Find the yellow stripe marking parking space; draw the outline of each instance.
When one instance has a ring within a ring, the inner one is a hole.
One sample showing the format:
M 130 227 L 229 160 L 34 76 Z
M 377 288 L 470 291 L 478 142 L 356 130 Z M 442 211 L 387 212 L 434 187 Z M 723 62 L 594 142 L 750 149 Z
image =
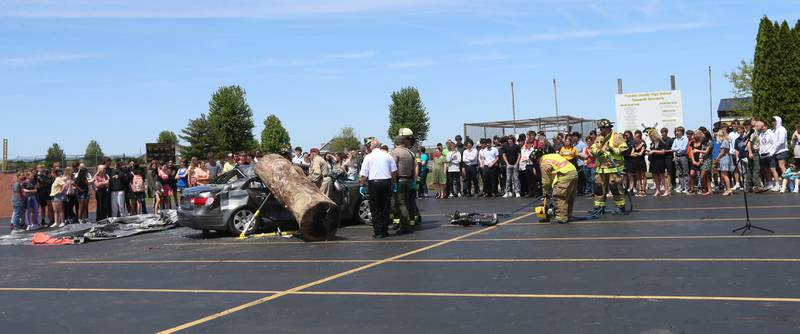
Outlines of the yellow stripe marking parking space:
M 282 297 L 291 293 L 298 292 L 336 279 L 396 260 L 429 250 L 438 247 L 494 229 L 500 226 L 506 225 L 534 214 L 529 213 L 506 221 L 494 226 L 488 227 L 417 249 L 355 268 L 289 289 L 279 293 L 252 301 L 248 303 L 213 314 L 178 326 L 163 330 L 158 333 L 168 334 L 199 325 L 260 304 Z
M 753 262 L 776 263 L 800 263 L 800 258 L 511 258 L 507 259 L 399 259 L 390 261 L 386 263 L 570 263 L 593 262 Z M 83 265 L 109 265 L 152 264 L 303 264 L 350 263 L 369 263 L 381 260 L 368 260 L 177 260 L 105 261 L 60 261 L 56 264 Z
M 687 236 L 614 236 L 604 237 L 600 236 L 596 237 L 540 237 L 518 238 L 477 238 L 453 240 L 452 242 L 490 242 L 513 241 L 578 241 L 583 240 L 587 241 L 598 240 L 638 240 L 659 239 L 663 240 L 676 239 L 726 239 L 749 238 L 800 238 L 800 234 L 793 234 L 789 235 L 711 235 L 705 236 L 701 235 Z M 223 243 L 210 243 L 212 245 L 276 245 L 289 244 L 284 242 L 273 243 L 251 242 L 227 242 Z M 392 243 L 432 243 L 446 241 L 441 239 L 419 239 L 415 240 L 392 240 Z M 332 241 L 327 243 L 351 243 L 372 242 L 376 243 L 389 242 L 377 240 L 374 241 L 360 240 L 346 241 Z M 202 244 L 170 244 L 173 245 L 209 245 L 209 243 Z M 532 223 L 538 225 L 548 225 L 550 224 Z M 521 225 L 528 223 L 514 223 Z M 307 244 L 305 241 L 300 243 Z
M 437 292 L 401 292 L 337 291 L 295 291 L 291 292 L 281 291 L 241 290 L 187 290 L 165 289 L 126 289 L 104 288 L 0 288 L 0 292 L 109 292 L 182 293 L 236 294 L 268 294 L 272 295 L 280 293 L 284 295 L 340 296 L 366 296 L 389 297 L 434 297 L 457 298 L 483 298 L 506 299 L 602 299 L 625 300 L 663 300 L 686 301 L 732 301 L 755 302 L 777 302 L 800 303 L 800 298 L 774 297 L 707 296 L 652 295 L 620 295 L 598 294 L 558 294 L 494 293 L 459 293 Z M 228 314 L 256 305 L 255 301 L 227 310 Z

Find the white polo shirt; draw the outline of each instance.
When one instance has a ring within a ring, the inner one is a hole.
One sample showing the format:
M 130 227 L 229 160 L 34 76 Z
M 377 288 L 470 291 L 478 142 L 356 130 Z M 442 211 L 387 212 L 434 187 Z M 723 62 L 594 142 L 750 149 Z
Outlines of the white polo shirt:
M 379 148 L 376 148 L 363 159 L 360 175 L 365 177 L 371 181 L 392 179 L 392 173 L 397 171 L 397 167 L 396 163 L 389 153 L 383 151 Z

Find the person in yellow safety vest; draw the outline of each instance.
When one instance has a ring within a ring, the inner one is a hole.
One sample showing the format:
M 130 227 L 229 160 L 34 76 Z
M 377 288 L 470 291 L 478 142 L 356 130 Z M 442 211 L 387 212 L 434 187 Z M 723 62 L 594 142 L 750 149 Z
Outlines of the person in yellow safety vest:
M 629 148 L 624 138 L 621 134 L 613 132 L 613 122 L 606 119 L 602 119 L 598 121 L 598 126 L 600 130 L 595 142 L 590 148 L 590 152 L 594 157 L 596 162 L 596 166 L 594 194 L 594 207 L 595 211 L 604 210 L 606 205 L 606 196 L 610 191 L 613 196 L 615 205 L 620 213 L 624 213 L 626 204 L 623 192 L 622 179 L 624 172 L 624 158 L 623 153 Z
M 573 211 L 574 203 L 577 191 L 578 175 L 575 166 L 568 160 L 556 153 L 543 155 L 540 159 L 540 167 L 542 183 L 542 187 L 545 198 L 551 194 L 554 202 L 556 223 L 568 223 Z M 549 217 L 540 220 L 540 222 L 549 222 Z

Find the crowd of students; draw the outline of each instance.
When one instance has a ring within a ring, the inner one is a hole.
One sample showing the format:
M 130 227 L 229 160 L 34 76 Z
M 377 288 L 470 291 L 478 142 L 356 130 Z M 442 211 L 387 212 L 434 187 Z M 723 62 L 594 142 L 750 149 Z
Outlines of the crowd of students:
M 137 160 L 117 161 L 107 158 L 92 171 L 83 164 L 77 161 L 64 169 L 59 162 L 54 163 L 50 169 L 41 164 L 34 170 L 22 170 L 17 172 L 16 179 L 12 184 L 12 214 L 10 226 L 13 230 L 34 230 L 46 227 L 62 227 L 68 224 L 89 222 L 89 202 L 94 197 L 97 221 L 110 217 L 123 217 L 131 215 L 149 213 L 146 198 L 153 198 L 152 212 L 158 213 L 159 210 L 177 208 L 179 195 L 185 188 L 208 183 L 223 173 L 232 170 L 236 165 L 249 164 L 257 161 L 257 155 L 237 154 L 218 158 L 209 155 L 206 160 L 200 160 L 196 157 L 176 163 L 171 160 L 163 164 L 153 159 L 146 167 L 140 166 Z
M 675 193 L 709 195 L 718 192 L 727 197 L 740 189 L 750 192 L 778 191 L 783 192 L 800 192 L 800 173 L 794 161 L 800 161 L 800 123 L 790 136 L 782 125 L 782 118 L 775 116 L 770 124 L 754 119 L 714 124 L 710 132 L 705 126 L 690 131 L 681 126 L 675 128 L 671 137 L 668 128 L 627 131 L 623 133 L 628 148 L 625 152 L 625 186 L 632 196 L 645 196 L 668 197 Z M 437 144 L 430 155 L 421 147 L 419 156 L 420 178 L 419 197 L 429 197 L 426 179 L 430 176 L 436 191 L 435 198 L 448 198 L 468 196 L 538 197 L 542 195 L 538 158 L 547 153 L 559 153 L 576 166 L 579 173 L 578 195 L 590 195 L 594 193 L 595 160 L 589 150 L 597 135 L 595 131 L 590 131 L 586 137 L 577 132 L 556 134 L 550 139 L 546 133 L 530 131 L 524 134 L 480 140 L 477 147 L 471 137 L 464 140 L 459 135 L 443 144 Z M 648 173 L 653 183 L 648 182 Z
M 728 196 L 741 189 L 750 192 L 800 192 L 800 170 L 796 164 L 800 159 L 800 123 L 790 136 L 777 115 L 769 124 L 755 119 L 714 124 L 711 131 L 703 126 L 694 131 L 676 127 L 671 137 L 668 128 L 625 131 L 623 135 L 627 143 L 624 186 L 634 196 L 647 196 L 652 189 L 652 196 L 666 197 L 676 193 L 708 195 L 718 192 Z M 261 154 L 230 154 L 219 158 L 209 154 L 206 160 L 192 159 L 161 163 L 154 160 L 143 168 L 134 160 L 113 162 L 109 157 L 93 171 L 78 161 L 63 169 L 59 162 L 50 168 L 40 165 L 34 170 L 19 170 L 12 185 L 12 212 L 11 227 L 16 230 L 49 227 L 62 227 L 66 224 L 88 222 L 90 198 L 95 197 L 97 211 L 96 220 L 148 212 L 145 197 L 154 198 L 152 210 L 177 208 L 179 195 L 184 188 L 205 184 L 238 165 L 255 163 Z M 547 133 L 530 131 L 524 134 L 481 139 L 477 144 L 469 137 L 464 140 L 459 135 L 443 144 L 437 144 L 430 153 L 423 147 L 418 148 L 417 161 L 419 169 L 418 197 L 430 197 L 428 182 L 434 186 L 435 198 L 472 197 L 541 197 L 542 189 L 538 160 L 543 154 L 558 153 L 577 166 L 579 177 L 578 194 L 591 196 L 594 192 L 595 161 L 589 149 L 598 134 L 591 130 L 585 138 L 579 132 L 559 133 L 548 139 Z M 325 163 L 321 178 L 343 176 L 354 181 L 358 174 L 361 155 L 354 150 L 319 156 L 319 150 L 305 154 L 299 146 L 288 159 L 308 171 L 315 159 L 321 164 Z M 648 171 L 652 178 L 652 185 L 647 180 Z

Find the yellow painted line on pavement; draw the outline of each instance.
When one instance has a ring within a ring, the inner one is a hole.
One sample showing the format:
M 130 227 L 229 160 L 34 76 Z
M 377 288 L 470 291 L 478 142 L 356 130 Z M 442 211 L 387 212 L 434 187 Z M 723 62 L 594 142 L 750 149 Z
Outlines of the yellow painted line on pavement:
M 281 291 L 255 290 L 219 290 L 197 289 L 150 289 L 128 288 L 14 288 L 5 287 L 0 288 L 0 292 L 115 292 L 138 293 L 194 293 L 217 294 L 274 294 Z
M 519 294 L 497 293 L 435 293 L 413 292 L 334 292 L 302 291 L 291 293 L 301 295 L 324 295 L 347 296 L 383 296 L 416 297 L 456 297 L 479 298 L 509 298 L 532 299 L 603 299 L 626 300 L 666 300 L 689 301 L 734 301 L 757 302 L 783 302 L 800 303 L 800 298 L 760 297 L 713 296 L 638 295 L 614 295 L 592 294 Z
M 568 224 L 632 224 L 655 223 L 670 223 L 681 222 L 694 223 L 717 222 L 731 222 L 746 221 L 746 218 L 736 217 L 731 218 L 705 218 L 669 219 L 657 219 L 635 220 L 604 220 L 600 219 L 584 221 L 577 221 L 571 222 Z M 800 217 L 762 217 L 758 218 L 751 218 L 750 221 L 785 221 L 789 220 L 794 221 L 800 220 Z M 555 225 L 549 223 L 529 222 L 524 223 L 517 223 L 513 225 L 530 225 L 553 226 Z
M 489 259 L 399 259 L 386 262 L 399 263 L 572 263 L 595 262 L 753 262 L 776 263 L 800 263 L 800 258 L 499 258 Z M 381 260 L 370 260 L 173 260 L 95 261 L 60 261 L 56 264 L 81 265 L 118 265 L 141 264 L 309 264 L 344 263 L 369 263 Z
M 437 292 L 383 292 L 377 291 L 373 292 L 367 291 L 293 291 L 241 290 L 191 290 L 169 289 L 134 289 L 102 288 L 0 288 L 0 292 L 101 292 L 124 293 L 134 292 L 143 293 L 189 293 L 196 294 L 200 293 L 213 294 L 268 294 L 272 295 L 280 293 L 284 295 L 340 296 L 428 297 L 484 298 L 507 299 L 603 299 L 626 300 L 665 300 L 688 301 L 733 301 L 756 302 L 787 302 L 796 303 L 800 302 L 800 298 L 782 297 L 750 297 L 728 296 L 691 296 L 669 295 L 620 295 L 598 294 L 534 294 L 512 293 L 459 293 Z M 253 305 L 255 301 L 238 306 L 230 310 L 240 310 Z
M 207 316 L 181 325 L 160 331 L 159 333 L 166 334 L 172 333 L 196 326 L 228 315 L 284 296 L 292 293 L 301 291 L 333 280 L 396 260 L 416 254 L 466 238 L 495 229 L 495 228 L 505 225 L 532 215 L 532 212 L 528 214 L 507 220 L 497 225 L 478 230 L 430 245 L 397 255 L 336 274 L 311 282 L 262 298 L 216 313 Z
M 598 237 L 541 237 L 519 238 L 493 238 L 459 239 L 451 242 L 490 242 L 513 241 L 571 241 L 584 240 L 588 241 L 597 240 L 633 240 L 662 239 L 666 240 L 673 239 L 720 239 L 761 238 L 800 238 L 800 235 L 793 234 L 791 235 L 712 235 L 705 236 L 701 235 L 685 236 L 620 236 Z M 421 239 L 417 240 L 393 240 L 393 243 L 432 243 L 446 241 L 441 239 Z M 244 243 L 232 242 L 230 243 L 216 243 L 213 245 L 278 245 L 287 243 L 275 243 L 275 244 L 248 242 Z M 357 241 L 333 241 L 327 243 L 352 243 Z M 528 223 L 515 223 L 514 225 L 523 225 Z M 538 225 L 548 225 L 550 224 L 532 223 Z M 377 241 L 366 241 L 379 243 L 383 241 L 375 240 Z M 197 244 L 187 244 L 191 246 Z M 176 245 L 185 245 L 183 244 L 173 244 Z

